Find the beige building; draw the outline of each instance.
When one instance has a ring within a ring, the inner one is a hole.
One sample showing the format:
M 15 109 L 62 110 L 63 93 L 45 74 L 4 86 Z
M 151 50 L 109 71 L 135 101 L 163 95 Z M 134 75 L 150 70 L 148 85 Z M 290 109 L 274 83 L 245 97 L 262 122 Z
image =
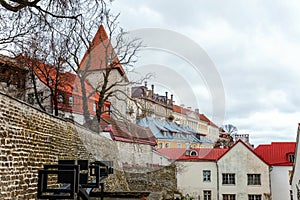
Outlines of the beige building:
M 210 119 L 203 114 L 199 114 L 199 109 L 195 109 L 195 111 L 194 111 L 189 108 L 184 108 L 183 106 L 173 105 L 173 111 L 172 115 L 174 116 L 174 121 L 175 123 L 181 125 L 179 126 L 186 125 L 192 128 L 198 132 L 203 136 L 210 140 L 214 143 L 219 139 L 219 127 L 213 123 Z
M 132 87 L 131 92 L 131 97 L 136 100 L 136 105 L 131 104 L 130 108 L 134 114 L 137 120 L 146 117 L 153 117 L 158 119 L 169 120 L 171 116 L 172 118 L 173 104 L 173 95 L 168 96 L 168 92 L 165 93 L 165 95 L 160 95 L 155 93 L 154 89 L 154 85 L 151 85 L 151 89 L 148 89 L 147 84 L 146 82 L 144 86 L 138 86 Z
M 255 154 L 252 148 L 240 140 L 232 147 L 231 149 L 218 159 L 217 163 L 219 184 L 219 199 L 231 199 L 266 200 L 270 199 L 270 169 L 268 164 Z

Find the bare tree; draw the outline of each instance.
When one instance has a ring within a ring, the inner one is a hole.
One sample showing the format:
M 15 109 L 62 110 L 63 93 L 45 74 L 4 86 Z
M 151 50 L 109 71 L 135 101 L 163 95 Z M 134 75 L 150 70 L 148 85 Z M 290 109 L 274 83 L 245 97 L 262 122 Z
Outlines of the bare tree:
M 50 0 L 41 0 L 39 1 L 27 1 L 23 3 L 20 1 L 2 1 L 1 3 L 11 3 L 10 6 L 1 4 L 3 9 L 7 10 L 6 14 L 12 16 L 17 23 L 4 33 L 6 37 L 0 37 L 0 43 L 5 44 L 13 42 L 20 49 L 19 53 L 23 54 L 28 59 L 31 69 L 31 77 L 36 99 L 41 108 L 45 110 L 38 97 L 38 90 L 36 86 L 36 75 L 42 76 L 45 84 L 49 88 L 55 115 L 58 115 L 58 94 L 60 85 L 65 83 L 60 77 L 60 73 L 61 69 L 67 67 L 77 74 L 81 86 L 83 114 L 86 122 L 91 122 L 91 117 L 88 104 L 89 98 L 95 94 L 99 97 L 97 101 L 96 118 L 99 123 L 103 113 L 110 112 L 116 116 L 121 116 L 125 113 L 114 106 L 118 104 L 111 103 L 113 112 L 104 109 L 105 103 L 111 101 L 127 101 L 130 96 L 126 88 L 130 89 L 132 82 L 128 80 L 125 71 L 137 61 L 136 55 L 141 46 L 141 41 L 137 39 L 131 39 L 127 38 L 127 32 L 120 28 L 117 20 L 119 15 L 115 16 L 111 15 L 104 1 L 83 0 L 69 1 L 59 0 L 60 4 L 55 7 L 56 3 Z M 87 91 L 85 86 L 88 80 L 93 86 L 94 91 Z M 63 9 L 63 2 L 67 3 L 66 10 Z M 103 33 L 101 29 L 105 26 L 107 33 Z M 99 34 L 94 35 L 100 25 Z M 50 67 L 45 70 L 45 64 Z M 115 72 L 117 72 L 121 75 L 117 77 Z M 9 26 L 7 20 L 5 26 Z M 29 21 L 27 25 L 24 20 Z M 141 83 L 143 78 L 137 82 Z
M 70 87 L 71 81 L 68 76 L 62 75 L 65 69 L 65 62 L 67 54 L 66 47 L 67 40 L 54 32 L 50 32 L 50 34 L 47 38 L 47 42 L 43 41 L 41 37 L 46 37 L 43 35 L 35 34 L 31 41 L 26 45 L 22 46 L 22 56 L 19 56 L 19 62 L 28 67 L 29 73 L 29 77 L 28 77 L 31 82 L 32 87 L 27 89 L 32 89 L 37 103 L 42 110 L 47 111 L 54 111 L 54 115 L 58 116 L 59 105 L 60 95 L 64 95 L 60 91 L 65 89 L 66 87 Z M 39 85 L 43 84 L 47 89 L 41 98 L 41 93 Z M 45 99 L 49 99 L 49 100 L 46 106 L 42 103 Z M 45 107 L 49 105 L 50 109 Z
M 109 11 L 100 16 L 100 26 L 94 37 L 94 30 L 90 28 L 82 27 L 82 29 L 75 30 L 72 39 L 73 41 L 69 43 L 69 51 L 72 56 L 73 60 L 69 62 L 69 66 L 76 72 L 80 80 L 83 97 L 83 105 L 84 117 L 86 122 L 91 122 L 90 114 L 87 108 L 87 100 L 93 93 L 87 94 L 83 83 L 87 80 L 95 87 L 93 92 L 98 94 L 96 117 L 97 121 L 100 122 L 102 114 L 108 112 L 118 118 L 124 118 L 124 111 L 114 105 L 118 105 L 122 102 L 129 100 L 131 96 L 128 89 L 135 83 L 142 83 L 143 80 L 147 79 L 151 76 L 148 74 L 138 80 L 129 81 L 126 74 L 130 66 L 131 68 L 137 60 L 137 53 L 142 45 L 140 40 L 135 38 L 131 39 L 127 37 L 127 32 L 120 28 L 117 20 L 119 15 L 115 16 L 111 15 Z M 108 111 L 104 109 L 105 102 L 115 101 L 120 103 L 111 103 L 112 109 Z M 88 27 L 99 26 L 99 22 L 95 24 L 88 24 Z M 86 52 L 81 60 L 79 59 L 82 52 Z
M 30 0 L 0 0 L 0 50 L 10 50 L 6 47 L 15 42 L 26 41 L 27 37 L 35 33 L 38 33 L 42 29 L 54 32 L 57 32 L 66 34 L 76 27 L 77 24 L 85 20 L 89 20 L 90 15 L 103 9 L 106 5 L 105 0 Z
M 235 135 L 235 133 L 236 135 L 238 131 L 237 127 L 233 126 L 235 125 L 229 124 L 227 124 L 222 127 L 226 133 L 230 135 L 231 136 Z

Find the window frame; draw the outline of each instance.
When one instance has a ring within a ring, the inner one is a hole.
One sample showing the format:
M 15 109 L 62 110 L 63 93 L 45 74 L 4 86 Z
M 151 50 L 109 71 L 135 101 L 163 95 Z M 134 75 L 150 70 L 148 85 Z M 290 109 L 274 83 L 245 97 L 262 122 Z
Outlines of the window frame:
M 236 200 L 236 194 L 223 194 L 222 197 L 223 200 Z
M 260 194 L 248 194 L 248 200 L 262 200 L 262 195 Z
M 73 96 L 69 96 L 69 103 L 68 101 L 69 106 L 73 106 L 74 104 L 74 100 Z
M 203 170 L 203 174 L 202 172 L 203 176 L 203 182 L 211 182 L 211 170 Z M 209 174 L 206 174 L 207 173 Z
M 166 142 L 165 144 L 165 148 L 170 148 L 170 143 Z
M 34 93 L 28 93 L 27 98 L 27 102 L 30 104 L 34 104 L 35 102 L 35 97 Z
M 222 184 L 225 185 L 235 185 L 235 173 L 222 173 Z
M 247 174 L 247 185 L 261 185 L 261 174 Z
M 211 190 L 204 190 L 203 193 L 203 200 L 211 200 L 212 198 L 212 194 Z

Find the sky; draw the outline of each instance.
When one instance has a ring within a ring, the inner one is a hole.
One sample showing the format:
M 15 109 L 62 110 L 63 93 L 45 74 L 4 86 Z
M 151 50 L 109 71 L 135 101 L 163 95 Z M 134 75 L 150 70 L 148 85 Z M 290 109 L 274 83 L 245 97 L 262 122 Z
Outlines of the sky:
M 285 1 L 269 0 L 250 0 L 240 1 L 236 0 L 220 1 L 215 0 L 199 1 L 185 0 L 187 1 L 161 0 L 146 1 L 142 0 L 116 0 L 112 2 L 111 9 L 114 13 L 120 13 L 119 21 L 121 26 L 130 32 L 138 33 L 139 38 L 146 40 L 145 47 L 139 54 L 139 60 L 135 65 L 141 73 L 154 71 L 154 80 L 149 80 L 149 84 L 154 84 L 158 91 L 167 90 L 174 94 L 176 104 L 182 104 L 186 107 L 199 108 L 201 112 L 213 119 L 217 116 L 218 125 L 227 124 L 232 124 L 237 127 L 239 134 L 250 134 L 250 142 L 256 145 L 278 141 L 295 141 L 298 123 L 300 119 L 300 94 L 298 90 L 300 83 L 299 57 L 300 49 L 300 2 L 296 0 Z M 196 61 L 200 56 L 202 63 Z

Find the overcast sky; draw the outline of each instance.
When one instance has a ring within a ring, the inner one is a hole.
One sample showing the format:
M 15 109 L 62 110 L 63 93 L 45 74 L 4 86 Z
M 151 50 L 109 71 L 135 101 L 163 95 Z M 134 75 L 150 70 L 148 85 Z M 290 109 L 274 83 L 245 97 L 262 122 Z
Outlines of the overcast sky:
M 224 104 L 225 111 L 223 124 L 234 124 L 238 129 L 240 134 L 250 134 L 250 141 L 256 145 L 276 141 L 295 141 L 298 121 L 300 122 L 300 72 L 299 68 L 300 40 L 300 2 L 296 0 L 284 1 L 272 0 L 268 1 L 254 0 L 243 1 L 235 0 L 222 1 L 210 0 L 204 1 L 144 0 L 114 0 L 111 8 L 114 13 L 120 12 L 120 25 L 129 31 L 147 28 L 155 28 L 172 31 L 172 35 L 181 34 L 195 43 L 204 50 L 216 69 L 215 79 L 221 78 L 222 86 L 218 82 L 218 87 L 222 87 L 225 95 Z M 175 95 L 177 104 L 182 104 L 194 108 L 199 107 L 200 111 L 209 117 L 213 115 L 212 111 L 214 106 L 211 88 L 203 74 L 198 74 L 193 71 L 192 61 L 179 54 L 183 52 L 171 52 L 147 49 L 141 52 L 137 66 L 145 66 L 149 69 L 155 69 L 157 78 L 151 81 L 156 84 L 165 87 Z M 194 53 L 199 51 L 195 47 L 184 50 Z M 184 90 L 188 95 L 181 95 Z M 177 45 L 182 45 L 179 40 Z

